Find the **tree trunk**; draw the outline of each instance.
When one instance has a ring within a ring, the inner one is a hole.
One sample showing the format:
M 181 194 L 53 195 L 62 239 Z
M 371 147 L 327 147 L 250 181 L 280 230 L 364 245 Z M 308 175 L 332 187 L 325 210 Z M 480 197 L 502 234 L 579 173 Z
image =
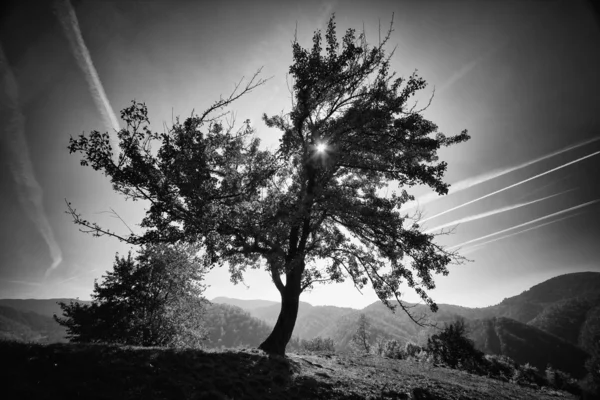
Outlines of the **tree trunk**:
M 300 292 L 300 282 L 288 281 L 284 289 L 281 293 L 282 300 L 280 313 L 275 326 L 273 330 L 266 340 L 258 348 L 270 354 L 285 355 L 285 350 L 288 343 L 292 336 L 298 313 Z

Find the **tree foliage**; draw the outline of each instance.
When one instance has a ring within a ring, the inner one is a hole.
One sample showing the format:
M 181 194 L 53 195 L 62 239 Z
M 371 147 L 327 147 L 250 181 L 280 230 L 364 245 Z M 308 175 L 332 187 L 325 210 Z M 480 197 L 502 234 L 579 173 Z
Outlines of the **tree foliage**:
M 219 100 L 201 114 L 176 122 L 167 133 L 152 133 L 145 104 L 134 103 L 121 114 L 127 126 L 118 133 L 120 152 L 115 160 L 109 136 L 96 131 L 71 139 L 69 149 L 83 156 L 81 163 L 107 174 L 115 190 L 128 198 L 147 201 L 148 208 L 141 224 L 145 232 L 121 236 L 87 220 L 68 205 L 75 222 L 96 235 L 108 234 L 133 244 L 185 241 L 201 244 L 206 265 L 228 266 L 233 283 L 241 281 L 246 268 L 266 268 L 282 297 L 282 310 L 273 332 L 261 348 L 282 353 L 295 325 L 300 294 L 317 283 L 351 280 L 359 290 L 370 283 L 381 301 L 392 309 L 399 305 L 407 312 L 411 311 L 400 300 L 401 284 L 413 288 L 434 311 L 438 308 L 426 291 L 435 288 L 433 274 L 448 274 L 447 265 L 461 260 L 457 253 L 447 251 L 434 242 L 434 235 L 422 233 L 416 219 L 402 210 L 403 203 L 415 199 L 404 189 L 422 183 L 440 194 L 447 194 L 448 186 L 442 179 L 448 165 L 437 158 L 438 149 L 468 140 L 466 131 L 450 138 L 437 131 L 437 127 L 408 101 L 427 84 L 416 73 L 404 79 L 390 72 L 392 55 L 384 51 L 392 29 L 376 47 L 368 46 L 365 35 L 349 28 L 339 43 L 334 16 L 330 17 L 324 40 L 321 31 L 314 32 L 312 47 L 306 50 L 295 40 L 292 46 L 293 63 L 290 68 L 292 105 L 290 113 L 262 117 L 267 126 L 282 131 L 277 151 L 263 150 L 248 121 L 239 129 L 227 123 L 220 111 L 261 84 L 256 74 L 242 90 L 240 84 L 229 97 Z
M 72 342 L 111 343 L 145 346 L 200 347 L 206 335 L 203 319 L 206 300 L 201 297 L 204 290 L 201 282 L 204 272 L 194 254 L 196 248 L 188 245 L 169 246 L 165 245 L 143 246 L 135 260 L 130 252 L 127 257 L 116 256 L 113 270 L 106 273 L 102 283 L 95 282 L 91 304 L 73 302 L 69 304 L 59 303 L 63 311 L 64 318 L 54 316 L 57 322 L 67 328 L 68 337 Z

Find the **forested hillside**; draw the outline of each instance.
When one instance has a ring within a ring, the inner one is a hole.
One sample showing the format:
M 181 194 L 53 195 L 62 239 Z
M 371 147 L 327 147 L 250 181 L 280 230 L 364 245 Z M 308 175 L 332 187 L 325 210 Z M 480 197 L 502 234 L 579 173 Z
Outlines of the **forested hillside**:
M 488 354 L 494 354 L 507 356 L 520 364 L 528 363 L 543 371 L 549 364 L 562 371 L 568 372 L 575 377 L 580 378 L 584 376 L 586 372 L 584 366 L 588 354 L 582 349 L 573 344 L 540 329 L 509 318 L 500 317 L 483 320 L 474 320 L 469 323 L 469 336 L 474 340 L 476 348 Z
M 208 339 L 205 344 L 209 348 L 257 347 L 268 335 L 272 329 L 270 325 L 263 321 L 253 317 L 246 311 L 238 307 L 230 305 L 213 303 L 208 307 L 206 315 L 206 326 L 208 330 Z M 290 348 L 298 348 L 298 340 L 294 339 L 290 341 Z
M 507 355 L 519 362 L 527 362 L 544 369 L 547 363 L 576 375 L 581 373 L 584 361 L 600 328 L 600 273 L 578 273 L 560 276 L 537 285 L 519 295 L 504 300 L 498 305 L 481 308 L 470 308 L 440 303 L 438 313 L 432 313 L 425 305 L 417 305 L 411 310 L 416 317 L 425 317 L 428 322 L 440 326 L 464 317 L 477 347 L 486 353 Z M 318 336 L 333 339 L 337 352 L 349 351 L 349 344 L 356 329 L 359 316 L 364 313 L 370 322 L 369 341 L 374 344 L 377 339 L 395 339 L 403 343 L 410 342 L 425 345 L 429 336 L 437 331 L 435 327 L 419 327 L 401 310 L 393 313 L 378 301 L 360 310 L 331 306 L 315 306 L 301 302 L 293 339 L 287 349 L 292 351 L 298 347 L 300 339 L 312 339 Z M 209 334 L 206 346 L 210 348 L 256 347 L 267 337 L 276 321 L 280 307 L 278 303 L 262 300 L 241 300 L 220 297 L 213 300 L 206 313 L 206 326 Z M 0 337 L 22 341 L 53 342 L 64 341 L 65 330 L 50 318 L 61 311 L 56 302 L 70 299 L 50 299 L 46 300 L 0 300 Z

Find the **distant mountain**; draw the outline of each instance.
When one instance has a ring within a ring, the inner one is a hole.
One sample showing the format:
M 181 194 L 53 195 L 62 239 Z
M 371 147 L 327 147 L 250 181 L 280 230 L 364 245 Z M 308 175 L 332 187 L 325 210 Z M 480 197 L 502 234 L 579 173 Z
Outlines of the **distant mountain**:
M 272 331 L 272 327 L 263 321 L 253 317 L 246 311 L 236 306 L 225 304 L 213 303 L 208 307 L 206 317 L 206 325 L 209 332 L 209 340 L 205 343 L 208 348 L 231 348 L 240 346 L 245 347 L 256 347 L 262 343 Z M 292 347 L 297 347 L 298 339 L 292 341 Z
M 590 311 L 600 305 L 600 297 L 585 296 L 566 299 L 559 301 L 548 306 L 532 320 L 527 323 L 533 326 L 559 337 L 575 345 L 583 345 L 581 338 L 582 331 L 587 319 L 591 315 Z
M 489 317 L 508 317 L 524 323 L 530 322 L 540 314 L 548 307 L 556 303 L 570 299 L 577 298 L 596 298 L 600 297 L 600 273 L 592 272 L 582 272 L 562 275 L 552 278 L 537 285 L 519 295 L 509 298 L 503 300 L 500 304 L 482 309 L 485 314 Z
M 245 300 L 226 297 L 217 297 L 210 301 L 213 303 L 226 304 L 236 306 L 241 308 L 247 311 L 253 310 L 259 308 L 271 306 L 280 304 L 278 302 L 266 300 Z
M 440 303 L 438 313 L 432 313 L 426 305 L 408 305 L 415 316 L 422 316 L 440 325 L 461 318 L 466 319 L 477 347 L 488 353 L 507 355 L 519 362 L 528 362 L 543 369 L 549 362 L 555 367 L 576 374 L 580 373 L 587 350 L 600 330 L 600 273 L 587 272 L 562 275 L 543 282 L 516 296 L 505 299 L 497 305 L 480 308 L 470 308 Z M 424 328 L 416 324 L 400 309 L 393 313 L 378 301 L 360 310 L 331 306 L 314 306 L 305 302 L 300 303 L 298 316 L 289 350 L 297 348 L 300 339 L 311 339 L 318 336 L 333 338 L 337 351 L 345 351 L 357 327 L 357 320 L 361 313 L 365 313 L 371 324 L 371 342 L 378 338 L 397 339 L 403 343 L 409 341 L 424 345 L 428 336 L 435 332 L 435 328 Z M 279 302 L 263 300 L 243 300 L 217 296 L 207 311 L 208 347 L 258 346 L 269 334 L 280 312 Z M 0 313 L 0 335 L 28 340 L 37 340 L 51 337 L 44 326 L 49 320 L 36 320 L 35 316 L 23 314 L 36 312 L 41 317 L 51 318 L 54 313 L 60 313 L 59 301 L 70 302 L 69 298 L 43 300 L 0 300 L 0 307 L 11 307 L 21 312 L 18 316 L 5 310 Z
M 0 306 L 0 338 L 10 340 L 45 343 L 67 342 L 66 335 L 66 329 L 58 324 L 51 318 L 34 312 L 18 310 L 10 307 Z
M 8 307 L 25 312 L 33 312 L 51 318 L 56 314 L 62 317 L 62 311 L 58 303 L 63 302 L 68 303 L 72 301 L 75 301 L 83 303 L 90 303 L 90 301 L 86 301 L 64 298 L 56 298 L 52 299 L 0 299 L 0 306 Z
M 320 335 L 321 331 L 328 327 L 331 322 L 342 316 L 355 311 L 356 309 L 331 306 L 314 306 L 306 302 L 300 301 L 299 308 L 296 324 L 293 332 L 293 336 L 303 339 L 311 339 Z M 248 311 L 250 315 L 267 323 L 270 327 L 274 326 L 280 313 L 281 306 L 278 302 L 262 307 L 254 307 L 257 301 L 255 300 L 248 300 L 226 299 L 232 304 L 238 305 L 241 308 Z M 222 298 L 213 299 L 214 304 L 217 300 Z M 224 301 L 218 301 L 224 303 Z
M 4 299 L 0 301 L 0 339 L 43 343 L 66 342 L 66 329 L 60 325 L 51 317 L 55 314 L 62 316 L 62 310 L 57 303 L 62 301 L 68 303 L 73 299 L 22 300 Z M 241 346 L 256 347 L 270 334 L 272 327 L 263 321 L 253 317 L 246 311 L 233 305 L 213 303 L 208 307 L 206 317 L 206 326 L 210 335 L 205 345 L 210 348 L 228 348 Z M 290 342 L 290 348 L 298 348 L 300 342 L 296 338 Z
M 549 364 L 558 369 L 569 373 L 578 378 L 582 378 L 586 373 L 584 365 L 588 355 L 583 349 L 556 336 L 537 328 L 506 317 L 501 317 L 484 320 L 475 320 L 468 323 L 469 336 L 474 340 L 476 348 L 488 354 L 495 354 L 508 356 L 520 364 L 528 363 L 543 371 Z
M 281 302 L 276 302 L 267 306 L 248 310 L 252 316 L 263 320 L 269 324 L 273 326 L 276 322 L 281 308 Z M 310 310 L 314 307 L 310 304 L 305 302 L 300 301 L 299 305 L 298 318 L 303 316 L 310 312 Z M 243 306 L 241 304 L 240 307 L 247 309 Z

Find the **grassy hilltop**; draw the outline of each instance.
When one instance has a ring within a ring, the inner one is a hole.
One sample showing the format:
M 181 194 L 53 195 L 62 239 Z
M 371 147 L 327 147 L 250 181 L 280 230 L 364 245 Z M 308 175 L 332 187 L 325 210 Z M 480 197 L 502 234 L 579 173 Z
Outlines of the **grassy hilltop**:
M 178 350 L 158 348 L 142 348 L 101 345 L 51 344 L 30 344 L 4 341 L 0 342 L 3 370 L 3 399 L 147 399 L 237 399 L 461 399 L 575 399 L 570 394 L 545 388 L 533 389 L 411 360 L 395 360 L 372 356 L 356 356 L 336 354 L 290 354 L 285 357 L 270 357 L 261 351 L 241 349 L 222 351 Z

